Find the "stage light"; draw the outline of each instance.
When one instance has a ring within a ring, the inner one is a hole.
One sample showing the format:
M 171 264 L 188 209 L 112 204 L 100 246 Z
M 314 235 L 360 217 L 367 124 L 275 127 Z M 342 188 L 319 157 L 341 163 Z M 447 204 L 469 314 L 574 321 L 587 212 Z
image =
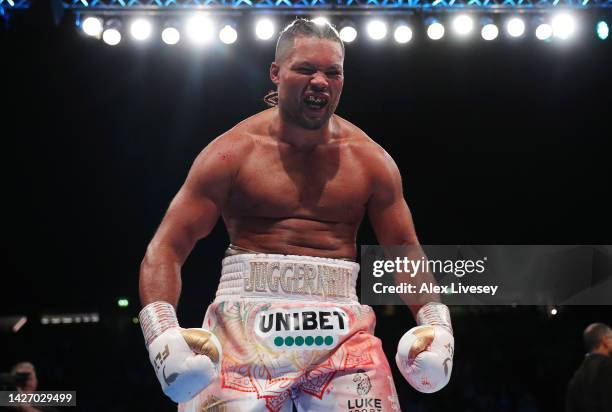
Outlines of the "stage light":
M 124 308 L 129 306 L 129 302 L 128 299 L 124 298 L 120 298 L 119 300 L 118 298 L 117 304 L 119 307 L 123 307 Z
M 320 26 L 330 25 L 330 23 L 328 19 L 324 17 L 320 16 L 313 18 L 312 21 L 313 22 L 317 25 Z
M 232 26 L 228 24 L 223 27 L 219 33 L 219 37 L 221 41 L 225 44 L 230 44 L 235 43 L 238 37 L 238 33 L 237 32 Z
M 463 14 L 454 18 L 452 24 L 454 31 L 458 34 L 464 36 L 470 34 L 473 29 L 473 19 L 467 15 Z
M 341 28 L 340 32 L 339 33 L 341 40 L 346 43 L 350 43 L 354 41 L 356 39 L 357 35 L 357 31 L 353 26 L 349 25 L 346 26 Z
M 12 330 L 15 334 L 16 333 L 25 325 L 27 321 L 27 317 L 23 316 L 21 317 L 20 317 L 18 321 L 13 325 Z
M 540 40 L 544 41 L 548 40 L 552 37 L 553 33 L 553 29 L 552 28 L 549 24 L 545 23 L 542 23 L 537 26 L 535 33 L 536 37 Z
M 432 20 L 430 24 L 428 25 L 427 30 L 427 34 L 430 39 L 435 40 L 439 40 L 443 37 L 445 33 L 445 29 L 443 25 L 439 22 L 435 20 Z
M 120 43 L 122 37 L 120 31 L 114 28 L 109 28 L 104 31 L 102 35 L 102 38 L 105 43 L 111 46 L 114 46 Z
M 178 29 L 174 27 L 170 26 L 169 26 L 165 28 L 164 28 L 161 34 L 161 35 L 163 42 L 169 45 L 173 45 L 177 44 L 180 40 L 180 33 Z
M 506 26 L 508 34 L 512 37 L 519 37 L 523 35 L 525 30 L 525 24 L 524 22 L 521 18 L 515 17 L 513 18 L 512 18 L 507 22 L 507 26 Z
M 412 30 L 409 26 L 404 23 L 400 23 L 395 27 L 394 34 L 394 38 L 397 43 L 404 44 L 409 42 L 412 38 L 413 34 Z
M 609 27 L 606 21 L 599 21 L 596 26 L 596 31 L 597 35 L 601 40 L 605 40 L 608 38 L 609 34 Z
M 132 317 L 132 323 L 134 324 L 138 324 L 139 322 L 139 321 L 138 317 Z
M 499 34 L 499 30 L 497 26 L 496 25 L 492 23 L 488 23 L 483 26 L 481 30 L 481 35 L 484 40 L 489 41 L 493 40 L 497 38 Z
M 206 16 L 202 15 L 196 15 L 188 20 L 186 24 L 186 30 L 187 34 L 193 43 L 200 45 L 206 44 L 212 42 L 215 36 L 214 24 L 211 19 Z
M 268 40 L 274 36 L 275 30 L 275 25 L 271 20 L 266 18 L 261 18 L 256 24 L 255 30 L 257 37 L 261 40 Z
M 575 22 L 574 18 L 570 15 L 566 13 L 562 13 L 557 15 L 553 17 L 552 22 L 552 27 L 553 35 L 559 39 L 566 40 L 574 33 L 575 29 Z
M 72 324 L 75 323 L 79 324 L 84 323 L 97 323 L 101 320 L 98 313 L 84 313 L 82 314 L 56 314 L 58 315 L 45 314 L 41 315 L 41 323 L 44 325 Z
M 28 319 L 27 317 L 22 315 L 16 316 L 4 316 L 0 317 L 0 332 L 6 332 L 10 331 L 16 333 L 27 323 Z
M 142 19 L 134 20 L 130 26 L 130 32 L 132 36 L 135 40 L 142 41 L 148 39 L 151 33 L 152 29 L 151 24 L 148 20 Z
M 550 314 L 554 316 L 558 314 L 558 310 L 557 309 L 553 307 L 553 308 L 550 309 Z
M 371 39 L 376 40 L 381 40 L 386 37 L 387 33 L 387 27 L 385 23 L 380 20 L 371 20 L 367 25 L 366 30 Z
M 82 24 L 82 28 L 85 33 L 90 36 L 99 37 L 103 30 L 103 24 L 101 19 L 96 17 L 87 17 Z

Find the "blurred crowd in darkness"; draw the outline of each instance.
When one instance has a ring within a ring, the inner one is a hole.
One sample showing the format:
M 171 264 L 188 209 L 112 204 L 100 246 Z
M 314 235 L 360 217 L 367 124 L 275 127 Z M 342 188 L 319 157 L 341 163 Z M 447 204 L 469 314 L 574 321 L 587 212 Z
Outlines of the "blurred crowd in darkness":
M 396 345 L 401 335 L 412 326 L 413 320 L 406 308 L 375 307 L 378 317 L 376 333 L 382 338 L 385 351 L 393 368 L 402 410 L 410 412 L 445 411 L 486 412 L 558 412 L 564 409 L 565 387 L 584 356 L 580 333 L 591 322 L 609 320 L 612 310 L 600 307 L 562 307 L 557 316 L 551 316 L 543 307 L 452 307 L 456 344 L 454 369 L 450 384 L 436 395 L 417 394 L 397 373 L 393 360 Z M 77 390 L 77 410 L 92 411 L 171 411 L 176 409 L 163 394 L 149 364 L 139 325 L 131 320 L 136 309 L 122 311 L 102 315 L 100 323 L 75 325 L 40 325 L 32 321 L 16 334 L 3 334 L 2 339 L 3 355 L 1 361 L 2 372 L 7 372 L 16 362 L 31 361 L 36 367 L 40 390 Z

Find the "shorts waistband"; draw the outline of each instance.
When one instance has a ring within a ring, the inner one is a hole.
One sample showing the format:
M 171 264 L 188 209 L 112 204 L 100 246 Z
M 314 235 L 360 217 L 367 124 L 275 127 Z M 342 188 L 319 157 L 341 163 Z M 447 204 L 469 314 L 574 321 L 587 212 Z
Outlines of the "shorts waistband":
M 216 295 L 215 302 L 239 298 L 244 299 L 258 299 L 279 298 L 291 300 L 300 300 L 332 302 L 358 303 L 356 292 L 356 282 L 359 271 L 359 264 L 344 260 L 305 256 L 255 253 L 251 254 L 245 253 L 226 257 L 222 260 L 222 274 Z

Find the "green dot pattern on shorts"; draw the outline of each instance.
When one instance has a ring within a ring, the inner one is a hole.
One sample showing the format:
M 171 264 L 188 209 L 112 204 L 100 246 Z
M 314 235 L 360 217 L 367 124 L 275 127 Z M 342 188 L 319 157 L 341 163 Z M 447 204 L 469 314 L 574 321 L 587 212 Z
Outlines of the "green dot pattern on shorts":
M 320 336 L 312 337 L 314 336 L 308 336 L 304 337 L 300 336 L 294 337 L 296 338 L 290 336 L 286 337 L 278 337 L 274 338 L 274 342 L 275 346 L 279 347 L 284 346 L 304 346 L 302 345 L 311 346 L 332 346 L 334 343 L 334 338 L 328 335 L 324 337 Z

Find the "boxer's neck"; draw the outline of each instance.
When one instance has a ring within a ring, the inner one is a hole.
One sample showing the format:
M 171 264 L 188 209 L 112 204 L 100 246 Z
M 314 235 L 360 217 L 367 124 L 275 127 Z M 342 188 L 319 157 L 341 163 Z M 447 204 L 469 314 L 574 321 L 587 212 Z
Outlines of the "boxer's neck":
M 319 129 L 310 130 L 298 125 L 291 121 L 284 119 L 279 110 L 277 110 L 272 119 L 270 127 L 270 135 L 275 138 L 300 150 L 308 150 L 320 145 L 324 145 L 333 139 L 335 128 L 334 115 Z

